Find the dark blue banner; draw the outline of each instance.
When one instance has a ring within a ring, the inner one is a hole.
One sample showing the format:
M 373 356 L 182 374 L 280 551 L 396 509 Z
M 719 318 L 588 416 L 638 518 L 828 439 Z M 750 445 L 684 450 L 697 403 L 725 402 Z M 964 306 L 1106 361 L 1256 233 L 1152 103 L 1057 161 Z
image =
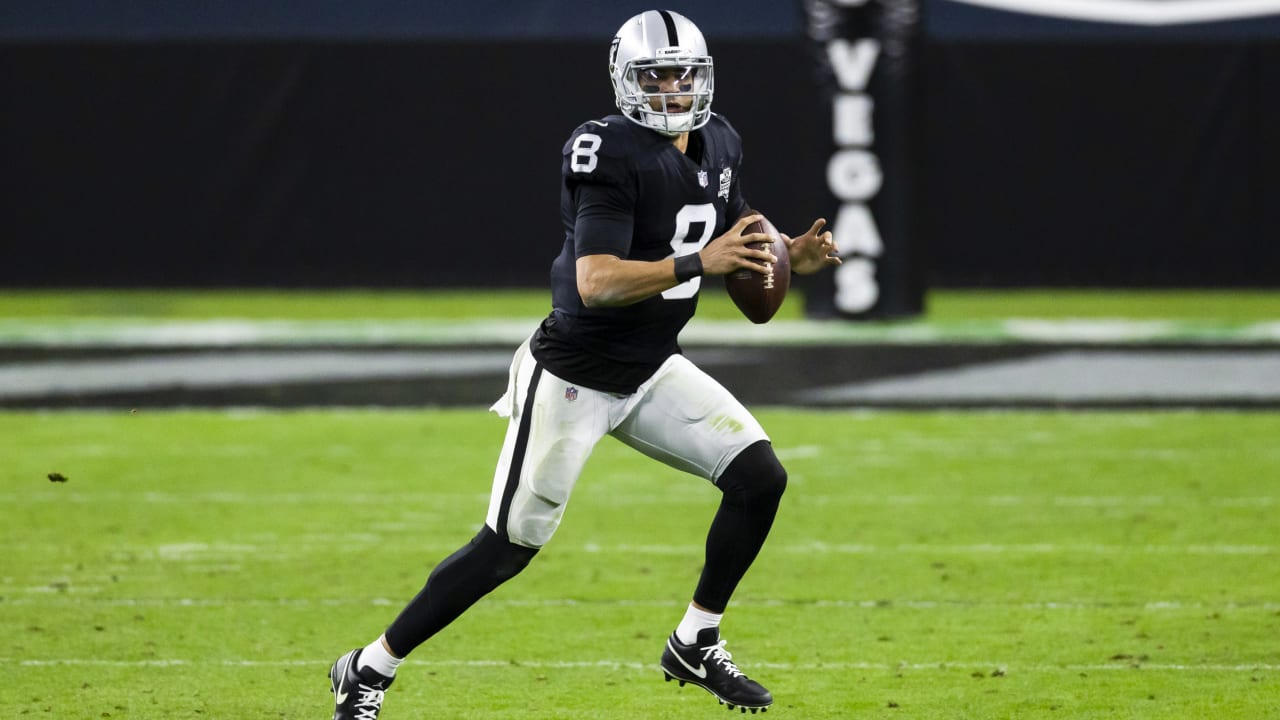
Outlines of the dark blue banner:
M 84 40 L 131 41 L 201 39 L 478 39 L 609 38 L 628 17 L 653 7 L 652 0 L 520 0 L 468 0 L 464 2 L 393 0 L 121 0 L 0 0 L 0 40 L 35 41 Z M 801 34 L 800 10 L 793 2 L 782 0 L 681 0 L 678 10 L 695 21 L 709 38 L 797 37 Z

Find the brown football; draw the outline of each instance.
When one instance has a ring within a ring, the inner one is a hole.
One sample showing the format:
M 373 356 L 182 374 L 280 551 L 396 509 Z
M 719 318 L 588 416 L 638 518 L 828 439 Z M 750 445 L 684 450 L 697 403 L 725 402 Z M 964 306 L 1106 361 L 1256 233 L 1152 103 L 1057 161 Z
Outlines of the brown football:
M 773 238 L 771 243 L 752 243 L 753 248 L 770 250 L 779 259 L 765 274 L 746 269 L 737 270 L 725 276 L 725 283 L 728 295 L 743 314 L 755 324 L 767 323 L 775 314 L 783 302 L 788 291 L 791 277 L 789 254 L 785 243 L 776 229 L 766 218 L 747 226 L 743 234 L 764 233 Z

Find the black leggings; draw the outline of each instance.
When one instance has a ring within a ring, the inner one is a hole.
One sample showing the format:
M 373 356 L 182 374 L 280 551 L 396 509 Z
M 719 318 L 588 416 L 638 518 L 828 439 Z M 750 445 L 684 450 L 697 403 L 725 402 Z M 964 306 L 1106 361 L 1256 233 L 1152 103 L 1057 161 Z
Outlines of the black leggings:
M 704 566 L 699 583 L 693 597 L 697 604 L 713 612 L 724 613 L 733 592 L 759 552 L 770 530 L 787 483 L 787 475 L 768 441 L 759 441 L 741 452 L 724 471 L 716 483 L 723 493 L 721 503 L 707 535 Z
M 723 613 L 731 595 L 753 561 L 768 535 L 788 478 L 767 441 L 759 441 L 740 453 L 716 482 L 724 496 L 707 535 L 705 565 L 693 599 L 709 611 Z M 524 569 L 539 551 L 513 544 L 487 526 L 466 545 L 448 557 L 431 572 L 423 588 L 385 631 L 387 642 L 396 656 L 404 657 L 467 610 L 473 604 Z
M 422 589 L 386 630 L 386 640 L 395 655 L 403 657 L 453 621 L 474 603 L 525 568 L 538 551 L 511 543 L 486 526 L 470 542 L 436 566 Z

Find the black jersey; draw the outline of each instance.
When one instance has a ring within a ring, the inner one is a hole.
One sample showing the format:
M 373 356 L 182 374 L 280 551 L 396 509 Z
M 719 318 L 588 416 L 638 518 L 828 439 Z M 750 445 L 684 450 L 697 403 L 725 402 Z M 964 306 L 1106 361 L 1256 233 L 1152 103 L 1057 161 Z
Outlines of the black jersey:
M 606 392 L 631 393 L 670 356 L 679 352 L 678 334 L 695 312 L 701 278 L 696 278 L 632 305 L 602 308 L 585 308 L 577 289 L 576 258 L 593 254 L 611 254 L 626 260 L 651 261 L 696 252 L 722 233 L 747 209 L 738 177 L 742 156 L 740 136 L 725 119 L 714 114 L 706 125 L 691 133 L 686 153 L 679 152 L 670 139 L 616 114 L 578 126 L 563 147 L 561 211 L 566 241 L 551 270 L 553 311 L 535 333 L 531 346 L 535 357 L 552 373 L 571 382 Z

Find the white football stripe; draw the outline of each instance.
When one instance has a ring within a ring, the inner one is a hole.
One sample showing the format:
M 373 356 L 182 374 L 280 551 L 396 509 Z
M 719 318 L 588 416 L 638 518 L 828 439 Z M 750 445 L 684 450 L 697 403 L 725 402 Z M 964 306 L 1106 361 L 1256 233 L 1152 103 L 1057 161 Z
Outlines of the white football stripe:
M 1049 542 L 1003 543 L 980 542 L 963 544 L 901 543 L 895 544 L 841 543 L 814 540 L 772 545 L 771 552 L 812 556 L 823 555 L 938 555 L 1106 555 L 1128 557 L 1147 555 L 1234 556 L 1258 556 L 1280 554 L 1280 545 L 1215 543 L 1165 544 L 1053 543 Z M 329 543 L 311 542 L 277 543 L 270 550 L 247 546 L 187 546 L 174 548 L 135 546 L 141 560 L 175 564 L 189 563 L 198 559 L 205 564 L 219 561 L 248 560 L 260 562 L 290 561 L 302 555 L 338 552 L 345 553 L 363 553 L 382 542 L 379 535 L 351 537 L 340 546 Z M 605 544 L 587 542 L 580 545 L 558 544 L 557 553 L 585 553 L 593 555 L 618 555 L 701 556 L 706 548 L 697 544 Z M 452 544 L 438 543 L 421 543 L 414 547 L 427 552 L 449 552 L 457 548 Z M 35 553 L 40 546 L 7 542 L 2 548 L 10 552 Z M 52 588 L 58 592 L 70 591 L 62 588 Z M 40 587 L 39 591 L 48 592 L 50 588 Z
M 1182 354 L 1153 350 L 1089 350 L 1063 350 L 1034 356 L 981 362 L 906 375 L 858 381 L 806 389 L 793 394 L 800 403 L 862 402 L 927 403 L 972 403 L 987 400 L 1025 402 L 1116 402 L 1120 403 L 1224 401 L 1261 402 L 1280 400 L 1280 353 L 1219 350 Z
M 176 389 L 193 390 L 265 386 L 273 384 L 465 377 L 504 374 L 511 363 L 508 351 L 270 351 L 215 353 L 183 353 L 152 356 L 11 363 L 0 367 L 0 400 Z
M 1250 19 L 1280 13 L 1280 0 L 1163 0 L 1156 2 L 1149 0 L 950 0 L 959 3 L 1001 10 L 1076 20 L 1154 26 Z
M 831 495 L 814 493 L 804 495 L 803 501 L 811 505 L 846 503 L 858 506 L 921 507 L 993 506 L 1072 507 L 1188 507 L 1267 508 L 1280 505 L 1280 496 L 1192 496 L 1002 495 L 980 496 L 938 495 Z M 55 492 L 33 497 L 30 493 L 0 493 L 0 505 L 68 504 L 89 505 L 100 508 L 108 504 L 147 505 L 244 505 L 258 507 L 326 505 L 340 502 L 349 505 L 387 505 L 387 495 L 372 493 L 319 492 L 282 492 L 254 494 L 222 491 L 201 493 L 104 491 L 95 489 L 71 495 Z M 673 494 L 685 492 L 674 486 L 659 495 L 651 494 L 610 492 L 588 488 L 576 491 L 596 506 L 670 504 Z M 445 501 L 487 503 L 490 493 L 434 492 L 397 492 L 396 502 L 400 508 L 427 508 Z M 84 456 L 112 455 L 108 446 L 65 445 L 59 448 L 61 455 Z M 180 449 L 185 454 L 242 456 L 264 454 L 261 448 L 243 447 L 221 454 L 210 448 Z M 811 457 L 818 446 L 804 446 L 791 457 Z M 691 485 L 686 495 L 701 495 L 701 488 Z M 23 544 L 22 548 L 37 549 L 39 544 Z M 330 446 L 327 450 L 331 457 L 338 446 Z M 381 543 L 381 535 L 368 540 Z M 786 450 L 781 448 L 776 454 L 781 458 Z
M 1090 610 L 1160 612 L 1248 611 L 1270 613 L 1280 612 L 1280 602 L 1220 600 L 1212 602 L 1169 600 L 1130 601 L 1109 599 L 1032 601 L 973 599 L 846 599 L 804 600 L 769 598 L 734 600 L 734 607 L 759 608 L 815 608 L 835 610 L 864 609 L 893 610 L 937 610 L 944 609 L 970 611 L 994 610 L 1063 611 L 1077 612 Z M 214 598 L 125 598 L 79 597 L 61 592 L 51 596 L 5 598 L 5 604 L 11 606 L 63 607 L 72 606 L 183 609 L 220 608 L 260 608 L 400 607 L 404 601 L 384 598 Z M 528 608 L 542 609 L 685 608 L 687 601 L 607 598 L 587 599 L 558 598 L 517 599 L 485 599 L 485 607 Z
M 1137 662 L 1126 660 L 1105 664 L 1046 665 L 1009 663 L 1000 661 L 982 662 L 931 661 L 888 663 L 863 661 L 806 663 L 753 662 L 751 666 L 778 670 L 835 672 L 856 670 L 903 671 L 945 671 L 949 669 L 978 669 L 989 671 L 1060 674 L 1066 672 L 1131 670 L 1135 668 L 1151 671 L 1182 672 L 1255 672 L 1280 670 L 1280 664 L 1232 664 L 1210 663 L 1188 664 L 1161 664 Z M 181 667 L 204 666 L 241 667 L 297 667 L 326 666 L 332 661 L 315 659 L 277 660 L 202 660 L 168 659 L 126 661 L 89 658 L 26 659 L 21 658 L 0 658 L 2 663 L 27 667 L 74 666 L 141 667 Z M 578 661 L 551 661 L 496 659 L 474 660 L 414 660 L 413 666 L 438 667 L 551 669 L 625 669 L 639 671 L 656 671 L 657 664 L 607 659 Z

